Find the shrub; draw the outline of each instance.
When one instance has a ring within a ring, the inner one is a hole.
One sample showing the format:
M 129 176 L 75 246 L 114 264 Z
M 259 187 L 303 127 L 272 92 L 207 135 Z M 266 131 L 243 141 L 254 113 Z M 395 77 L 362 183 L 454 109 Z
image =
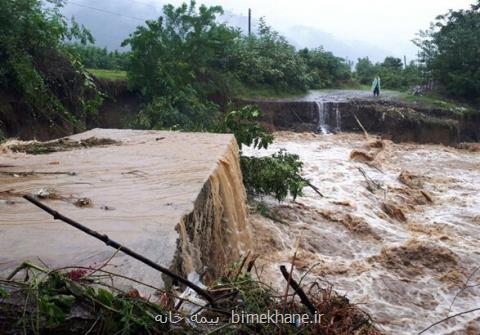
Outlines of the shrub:
M 169 95 L 156 97 L 142 109 L 134 122 L 133 126 L 137 128 L 148 129 L 179 129 L 191 131 L 203 131 L 211 129 L 217 124 L 220 117 L 219 107 L 215 104 L 208 101 L 202 101 L 193 89 L 187 87 L 183 90 L 179 90 L 176 95 Z
M 242 145 L 246 145 L 249 146 L 253 144 L 253 147 L 259 149 L 264 148 L 266 149 L 273 141 L 273 136 L 267 132 L 267 130 L 257 121 L 261 118 L 262 114 L 257 106 L 247 105 L 238 110 L 233 110 L 227 113 L 225 120 L 225 124 L 226 130 L 232 132 L 235 136 L 238 144 L 241 150 Z
M 241 165 L 245 185 L 248 193 L 252 194 L 269 195 L 273 195 L 278 201 L 282 201 L 290 194 L 294 200 L 298 197 L 302 195 L 302 191 L 306 184 L 305 180 L 300 175 L 303 165 L 298 155 L 288 153 L 283 149 L 274 155 L 260 158 L 256 157 L 241 157 Z

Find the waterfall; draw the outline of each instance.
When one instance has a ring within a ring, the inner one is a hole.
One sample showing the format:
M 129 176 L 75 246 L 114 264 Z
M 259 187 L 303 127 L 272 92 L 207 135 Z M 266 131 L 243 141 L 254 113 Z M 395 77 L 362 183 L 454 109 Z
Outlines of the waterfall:
M 335 131 L 337 132 L 341 132 L 341 115 L 338 104 L 335 104 L 336 122 L 336 126 Z
M 318 124 L 317 129 L 319 132 L 320 130 L 322 134 L 328 134 L 328 127 L 326 123 L 326 119 L 325 104 L 323 101 L 318 101 L 314 102 L 316 103 L 318 110 Z
M 315 102 L 318 112 L 318 121 L 317 130 L 323 134 L 329 134 L 332 130 L 334 133 L 341 132 L 341 114 L 338 103 L 322 101 L 323 100 L 319 100 Z M 333 113 L 335 109 L 335 120 Z

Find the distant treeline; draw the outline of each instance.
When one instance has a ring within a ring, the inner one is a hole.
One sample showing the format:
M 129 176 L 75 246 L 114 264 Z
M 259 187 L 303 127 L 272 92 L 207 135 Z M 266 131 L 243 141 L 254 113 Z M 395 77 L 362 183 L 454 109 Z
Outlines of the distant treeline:
M 380 76 L 383 89 L 384 88 L 401 90 L 410 88 L 413 86 L 422 84 L 425 77 L 424 75 L 425 67 L 412 62 L 408 65 L 404 64 L 401 59 L 387 56 L 383 62 L 374 64 L 370 61 L 368 57 L 358 59 L 355 68 L 355 77 L 360 84 L 370 84 L 375 76 Z
M 359 83 L 369 85 L 375 75 L 381 75 L 383 88 L 404 89 L 421 84 L 426 80 L 438 82 L 442 93 L 453 97 L 474 100 L 480 96 L 480 33 L 480 0 L 468 10 L 452 11 L 438 18 L 430 30 L 421 33 L 416 42 L 422 50 L 420 63 L 403 64 L 399 58 L 387 57 L 382 63 L 372 64 L 367 58 L 359 59 L 353 72 L 353 64 L 321 48 L 296 50 L 287 40 L 261 20 L 258 30 L 247 37 L 237 28 L 221 23 L 216 19 L 224 12 L 220 6 L 197 6 L 194 1 L 178 6 L 166 5 L 163 9 L 163 16 L 139 26 L 122 44 L 131 48 L 128 54 L 94 47 L 94 38 L 87 29 L 72 21 L 68 24 L 60 11 L 63 1 L 50 1 L 47 7 L 39 0 L 3 0 L 0 16 L 0 94 L 7 94 L 21 101 L 22 110 L 38 119 L 46 119 L 50 124 L 69 123 L 80 129 L 88 118 L 94 118 L 102 98 L 85 68 L 98 68 L 127 71 L 128 85 L 143 96 L 144 107 L 134 125 L 145 128 L 214 129 L 230 98 L 262 94 L 271 96 L 302 92 L 311 89 L 352 86 Z M 5 107 L 0 106 L 0 113 L 7 113 Z
M 125 70 L 127 66 L 128 62 L 128 52 L 109 51 L 105 48 L 101 48 L 93 45 L 85 45 L 78 43 L 65 45 L 70 51 L 78 56 L 83 64 L 87 68 L 103 69 L 116 70 Z

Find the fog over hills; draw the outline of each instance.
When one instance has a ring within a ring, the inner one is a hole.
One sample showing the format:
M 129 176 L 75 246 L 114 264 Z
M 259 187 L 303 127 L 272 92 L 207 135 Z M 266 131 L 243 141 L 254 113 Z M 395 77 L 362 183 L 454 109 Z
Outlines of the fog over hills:
M 92 0 L 75 0 L 68 3 L 62 10 L 67 18 L 74 17 L 77 22 L 86 26 L 93 34 L 96 40 L 96 44 L 101 47 L 106 47 L 111 50 L 121 50 L 121 42 L 133 32 L 137 26 L 142 25 L 145 20 L 158 18 L 162 13 L 160 2 L 155 3 L 150 2 L 126 0 L 105 0 L 100 2 Z M 273 25 L 273 28 L 281 33 L 291 43 L 298 48 L 315 48 L 323 46 L 325 50 L 330 51 L 337 56 L 353 61 L 360 57 L 368 56 L 372 61 L 379 61 L 392 54 L 388 51 L 361 41 L 353 41 L 340 40 L 333 35 L 315 28 L 301 25 L 293 25 L 289 28 L 279 29 Z M 240 28 L 243 32 L 247 31 L 248 20 L 246 16 L 236 14 L 225 8 L 225 13 L 219 20 Z M 253 31 L 258 25 L 258 19 L 253 17 Z M 268 25 L 268 17 L 266 19 Z

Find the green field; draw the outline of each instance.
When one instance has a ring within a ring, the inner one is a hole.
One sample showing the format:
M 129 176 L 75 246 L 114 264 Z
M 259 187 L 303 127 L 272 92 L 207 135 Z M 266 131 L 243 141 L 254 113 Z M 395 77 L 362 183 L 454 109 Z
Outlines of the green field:
M 115 70 L 95 69 L 87 69 L 90 73 L 99 78 L 105 79 L 116 80 L 126 80 L 127 78 L 127 72 L 125 71 L 119 70 Z

